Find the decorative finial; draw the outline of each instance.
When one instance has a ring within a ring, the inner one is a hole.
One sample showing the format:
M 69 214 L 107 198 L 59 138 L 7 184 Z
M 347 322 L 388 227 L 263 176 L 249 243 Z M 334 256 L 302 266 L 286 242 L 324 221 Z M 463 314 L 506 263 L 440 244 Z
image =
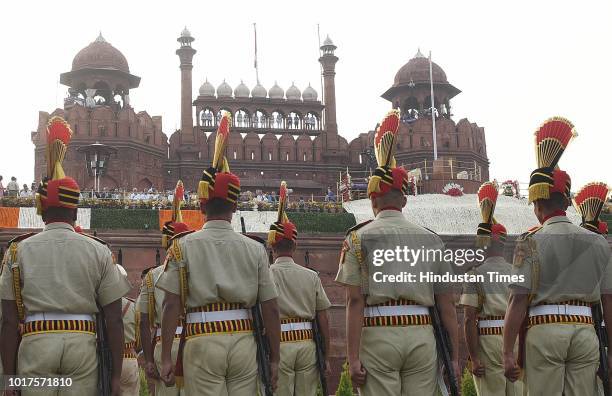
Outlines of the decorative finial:
M 419 47 L 417 53 L 414 57 L 415 58 L 425 58 L 425 57 L 421 52 Z
M 96 39 L 95 42 L 104 43 L 106 43 L 107 42 L 102 35 L 101 31 L 100 30 L 99 35 Z

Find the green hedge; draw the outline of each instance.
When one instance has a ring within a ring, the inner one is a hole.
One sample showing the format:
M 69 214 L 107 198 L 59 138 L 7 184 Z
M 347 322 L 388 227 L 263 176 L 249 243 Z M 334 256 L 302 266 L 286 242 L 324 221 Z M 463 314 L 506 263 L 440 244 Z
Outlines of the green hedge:
M 120 210 L 122 209 L 101 209 L 91 209 L 91 229 L 148 229 L 159 230 L 159 212 L 154 210 L 142 209 Z
M 311 213 L 287 212 L 288 217 L 296 226 L 299 233 L 319 233 L 345 233 L 348 229 L 356 224 L 355 216 L 351 213 Z
M 159 230 L 159 212 L 155 210 L 143 209 L 111 209 L 93 208 L 91 211 L 91 229 L 136 229 L 140 230 L 144 229 Z M 317 213 L 288 212 L 288 217 L 297 226 L 299 233 L 343 233 L 349 228 L 355 225 L 356 221 L 354 215 L 350 213 L 327 213 L 325 212 Z

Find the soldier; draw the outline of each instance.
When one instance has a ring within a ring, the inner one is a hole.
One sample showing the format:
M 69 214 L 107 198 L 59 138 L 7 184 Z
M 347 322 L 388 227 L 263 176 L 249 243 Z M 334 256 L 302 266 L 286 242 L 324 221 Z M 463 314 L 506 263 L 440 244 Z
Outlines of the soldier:
M 513 271 L 518 279 L 510 285 L 511 291 L 505 321 L 503 340 L 504 368 L 506 377 L 513 381 L 521 374 L 520 365 L 524 363 L 524 380 L 530 395 L 562 395 L 568 396 L 592 394 L 599 360 L 598 342 L 593 325 L 591 305 L 602 298 L 605 322 L 612 323 L 612 304 L 608 292 L 612 291 L 612 269 L 610 265 L 610 249 L 604 238 L 571 223 L 564 213 L 570 203 L 571 180 L 568 174 L 556 166 L 571 138 L 575 135 L 573 124 L 564 118 L 556 117 L 545 122 L 535 133 L 538 169 L 532 171 L 529 186 L 529 202 L 534 202 L 534 213 L 542 225 L 524 234 L 518 239 L 514 254 Z M 514 346 L 518 333 L 527 334 L 519 340 L 519 362 L 515 359 Z
M 609 190 L 608 186 L 604 183 L 598 182 L 594 182 L 586 185 L 576 193 L 573 200 L 575 208 L 582 217 L 581 227 L 598 234 L 605 236 L 608 234 L 608 227 L 607 223 L 599 220 L 599 217 L 605 204 Z M 610 365 L 607 361 L 607 356 L 608 340 L 606 333 L 605 322 L 598 322 L 602 320 L 601 304 L 597 304 L 592 307 L 594 324 L 599 341 L 600 359 L 600 363 L 598 373 L 596 394 L 601 395 L 608 395 L 610 390 L 604 391 L 605 387 L 610 385 L 609 376 Z
M 139 347 L 138 324 L 138 318 L 134 300 L 124 297 L 122 299 L 122 315 L 124 330 L 124 340 L 123 361 L 121 377 L 121 396 L 138 396 L 140 388 L 140 380 L 139 369 L 135 350 Z M 117 265 L 123 276 L 127 278 L 127 274 L 125 270 L 121 265 Z
M 145 359 L 145 371 L 148 377 L 155 380 L 155 396 L 177 396 L 185 393 L 178 386 L 165 386 L 159 378 L 161 367 L 161 317 L 163 309 L 162 305 L 165 293 L 154 285 L 163 271 L 165 266 L 156 266 L 145 274 L 138 301 L 138 308 L 141 317 L 140 324 L 140 331 L 143 351 Z M 187 225 L 183 223 L 180 206 L 184 196 L 183 184 L 179 180 L 173 196 L 173 211 L 172 220 L 165 223 L 162 232 L 162 246 L 166 250 L 172 241 L 190 233 Z M 182 321 L 180 321 L 176 329 L 171 351 L 172 362 L 176 363 L 181 335 L 183 331 Z
M 460 301 L 464 308 L 464 326 L 466 341 L 471 362 L 471 368 L 478 396 L 517 396 L 522 394 L 522 381 L 512 383 L 505 378 L 504 373 L 502 354 L 502 339 L 503 321 L 507 306 L 509 280 L 499 281 L 494 282 L 489 280 L 489 273 L 511 275 L 511 265 L 504 258 L 504 251 L 507 234 L 505 227 L 497 222 L 493 216 L 498 193 L 497 186 L 491 182 L 485 182 L 478 191 L 478 199 L 483 221 L 478 227 L 477 236 L 477 248 L 486 249 L 486 260 L 470 272 L 474 275 L 479 275 L 485 278 L 485 283 L 473 282 L 464 285 L 464 291 Z
M 429 307 L 438 306 L 452 345 L 451 365 L 455 375 L 458 371 L 457 321 L 452 290 L 448 284 L 437 284 L 418 282 L 419 273 L 443 274 L 450 270 L 448 264 L 438 259 L 433 262 L 420 262 L 412 266 L 393 260 L 386 261 L 382 267 L 375 265 L 372 259 L 375 252 L 374 245 L 390 248 L 402 247 L 444 250 L 442 240 L 432 232 L 406 220 L 401 212 L 407 201 L 406 197 L 408 182 L 407 172 L 402 168 L 396 167 L 393 153 L 399 122 L 399 111 L 393 110 L 382 122 L 375 135 L 375 147 L 378 166 L 368 185 L 368 193 L 375 219 L 358 225 L 349 230 L 343 245 L 338 273 L 335 280 L 345 285 L 347 298 L 347 351 L 350 374 L 354 384 L 358 386 L 362 395 L 435 395 L 438 367 L 436 345 Z M 383 274 L 398 274 L 408 272 L 417 276 L 417 282 L 378 282 Z
M 100 305 L 104 311 L 112 360 L 111 386 L 113 395 L 119 395 L 123 345 L 123 327 L 121 317 L 121 297 L 129 291 L 129 285 L 116 267 L 109 249 L 101 243 L 74 232 L 80 190 L 76 182 L 65 175 L 61 165 L 72 133 L 67 123 L 59 117 L 53 117 L 47 127 L 47 153 L 48 177 L 41 182 L 36 199 L 38 209 L 45 223 L 43 231 L 35 235 L 30 234 L 14 240 L 10 245 L 8 256 L 0 277 L 0 297 L 2 301 L 3 320 L 0 346 L 6 375 L 18 375 L 24 377 L 47 377 L 51 375 L 71 377 L 72 386 L 61 389 L 60 394 L 97 395 L 98 365 L 96 350 L 96 327 L 95 316 Z M 22 389 L 21 395 L 58 394 L 56 389 Z M 19 343 L 18 322 L 25 322 L 23 336 Z
M 166 267 L 155 285 L 166 292 L 163 305 L 162 324 L 162 363 L 161 378 L 167 384 L 174 384 L 174 365 L 171 358 L 171 349 L 178 320 L 183 309 L 186 309 L 186 340 L 184 348 L 183 362 L 186 394 L 212 396 L 223 394 L 251 396 L 257 394 L 257 380 L 256 345 L 252 334 L 253 326 L 249 308 L 260 302 L 270 351 L 270 369 L 273 388 L 276 387 L 279 359 L 280 327 L 276 291 L 269 271 L 267 254 L 263 245 L 234 231 L 231 222 L 240 192 L 240 179 L 229 171 L 229 167 L 223 154 L 227 143 L 231 118 L 226 112 L 222 118 L 217 132 L 212 166 L 204 171 L 198 190 L 201 206 L 207 219 L 203 229 L 172 242 Z
M 293 258 L 296 249 L 297 229 L 288 219 L 285 212 L 287 197 L 287 183 L 281 182 L 278 219 L 270 228 L 268 243 L 273 249 L 275 260 L 270 269 L 279 295 L 278 299 L 281 321 L 281 337 L 279 383 L 277 392 L 278 396 L 294 395 L 299 396 L 316 394 L 319 383 L 316 350 L 316 346 L 313 340 L 313 320 L 316 316 L 325 346 L 325 351 L 329 351 L 329 325 L 327 311 L 331 305 L 316 272 L 296 264 Z M 324 365 L 329 374 L 329 362 L 325 360 Z

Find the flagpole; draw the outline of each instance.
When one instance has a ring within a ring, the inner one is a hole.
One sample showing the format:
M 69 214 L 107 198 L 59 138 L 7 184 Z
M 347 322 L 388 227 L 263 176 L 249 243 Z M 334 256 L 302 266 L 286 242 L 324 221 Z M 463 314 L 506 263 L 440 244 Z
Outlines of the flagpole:
M 256 83 L 259 84 L 258 66 L 257 57 L 257 38 L 256 23 L 253 23 L 254 31 L 254 65 L 256 73 Z
M 433 78 L 432 63 L 431 50 L 429 53 L 429 63 L 430 85 L 431 107 L 432 127 L 433 139 L 434 157 L 434 161 L 437 160 L 437 136 L 436 132 L 435 111 L 434 89 L 433 86 Z

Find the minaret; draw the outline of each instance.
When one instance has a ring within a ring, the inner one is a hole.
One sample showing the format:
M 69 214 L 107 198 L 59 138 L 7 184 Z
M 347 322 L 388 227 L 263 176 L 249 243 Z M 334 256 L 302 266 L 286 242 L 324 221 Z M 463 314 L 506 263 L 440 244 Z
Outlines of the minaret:
M 192 100 L 192 71 L 193 67 L 192 60 L 196 50 L 191 47 L 191 43 L 195 40 L 187 28 L 185 27 L 177 40 L 181 46 L 176 52 L 180 59 L 181 81 L 181 143 L 194 143 L 193 119 Z
M 328 35 L 323 44 L 320 48 L 322 53 L 319 59 L 323 69 L 322 73 L 324 82 L 325 120 L 325 129 L 327 148 L 336 148 L 338 138 L 332 138 L 338 135 L 338 130 L 336 120 L 336 108 L 335 85 L 335 65 L 339 58 L 334 55 L 336 47 Z

